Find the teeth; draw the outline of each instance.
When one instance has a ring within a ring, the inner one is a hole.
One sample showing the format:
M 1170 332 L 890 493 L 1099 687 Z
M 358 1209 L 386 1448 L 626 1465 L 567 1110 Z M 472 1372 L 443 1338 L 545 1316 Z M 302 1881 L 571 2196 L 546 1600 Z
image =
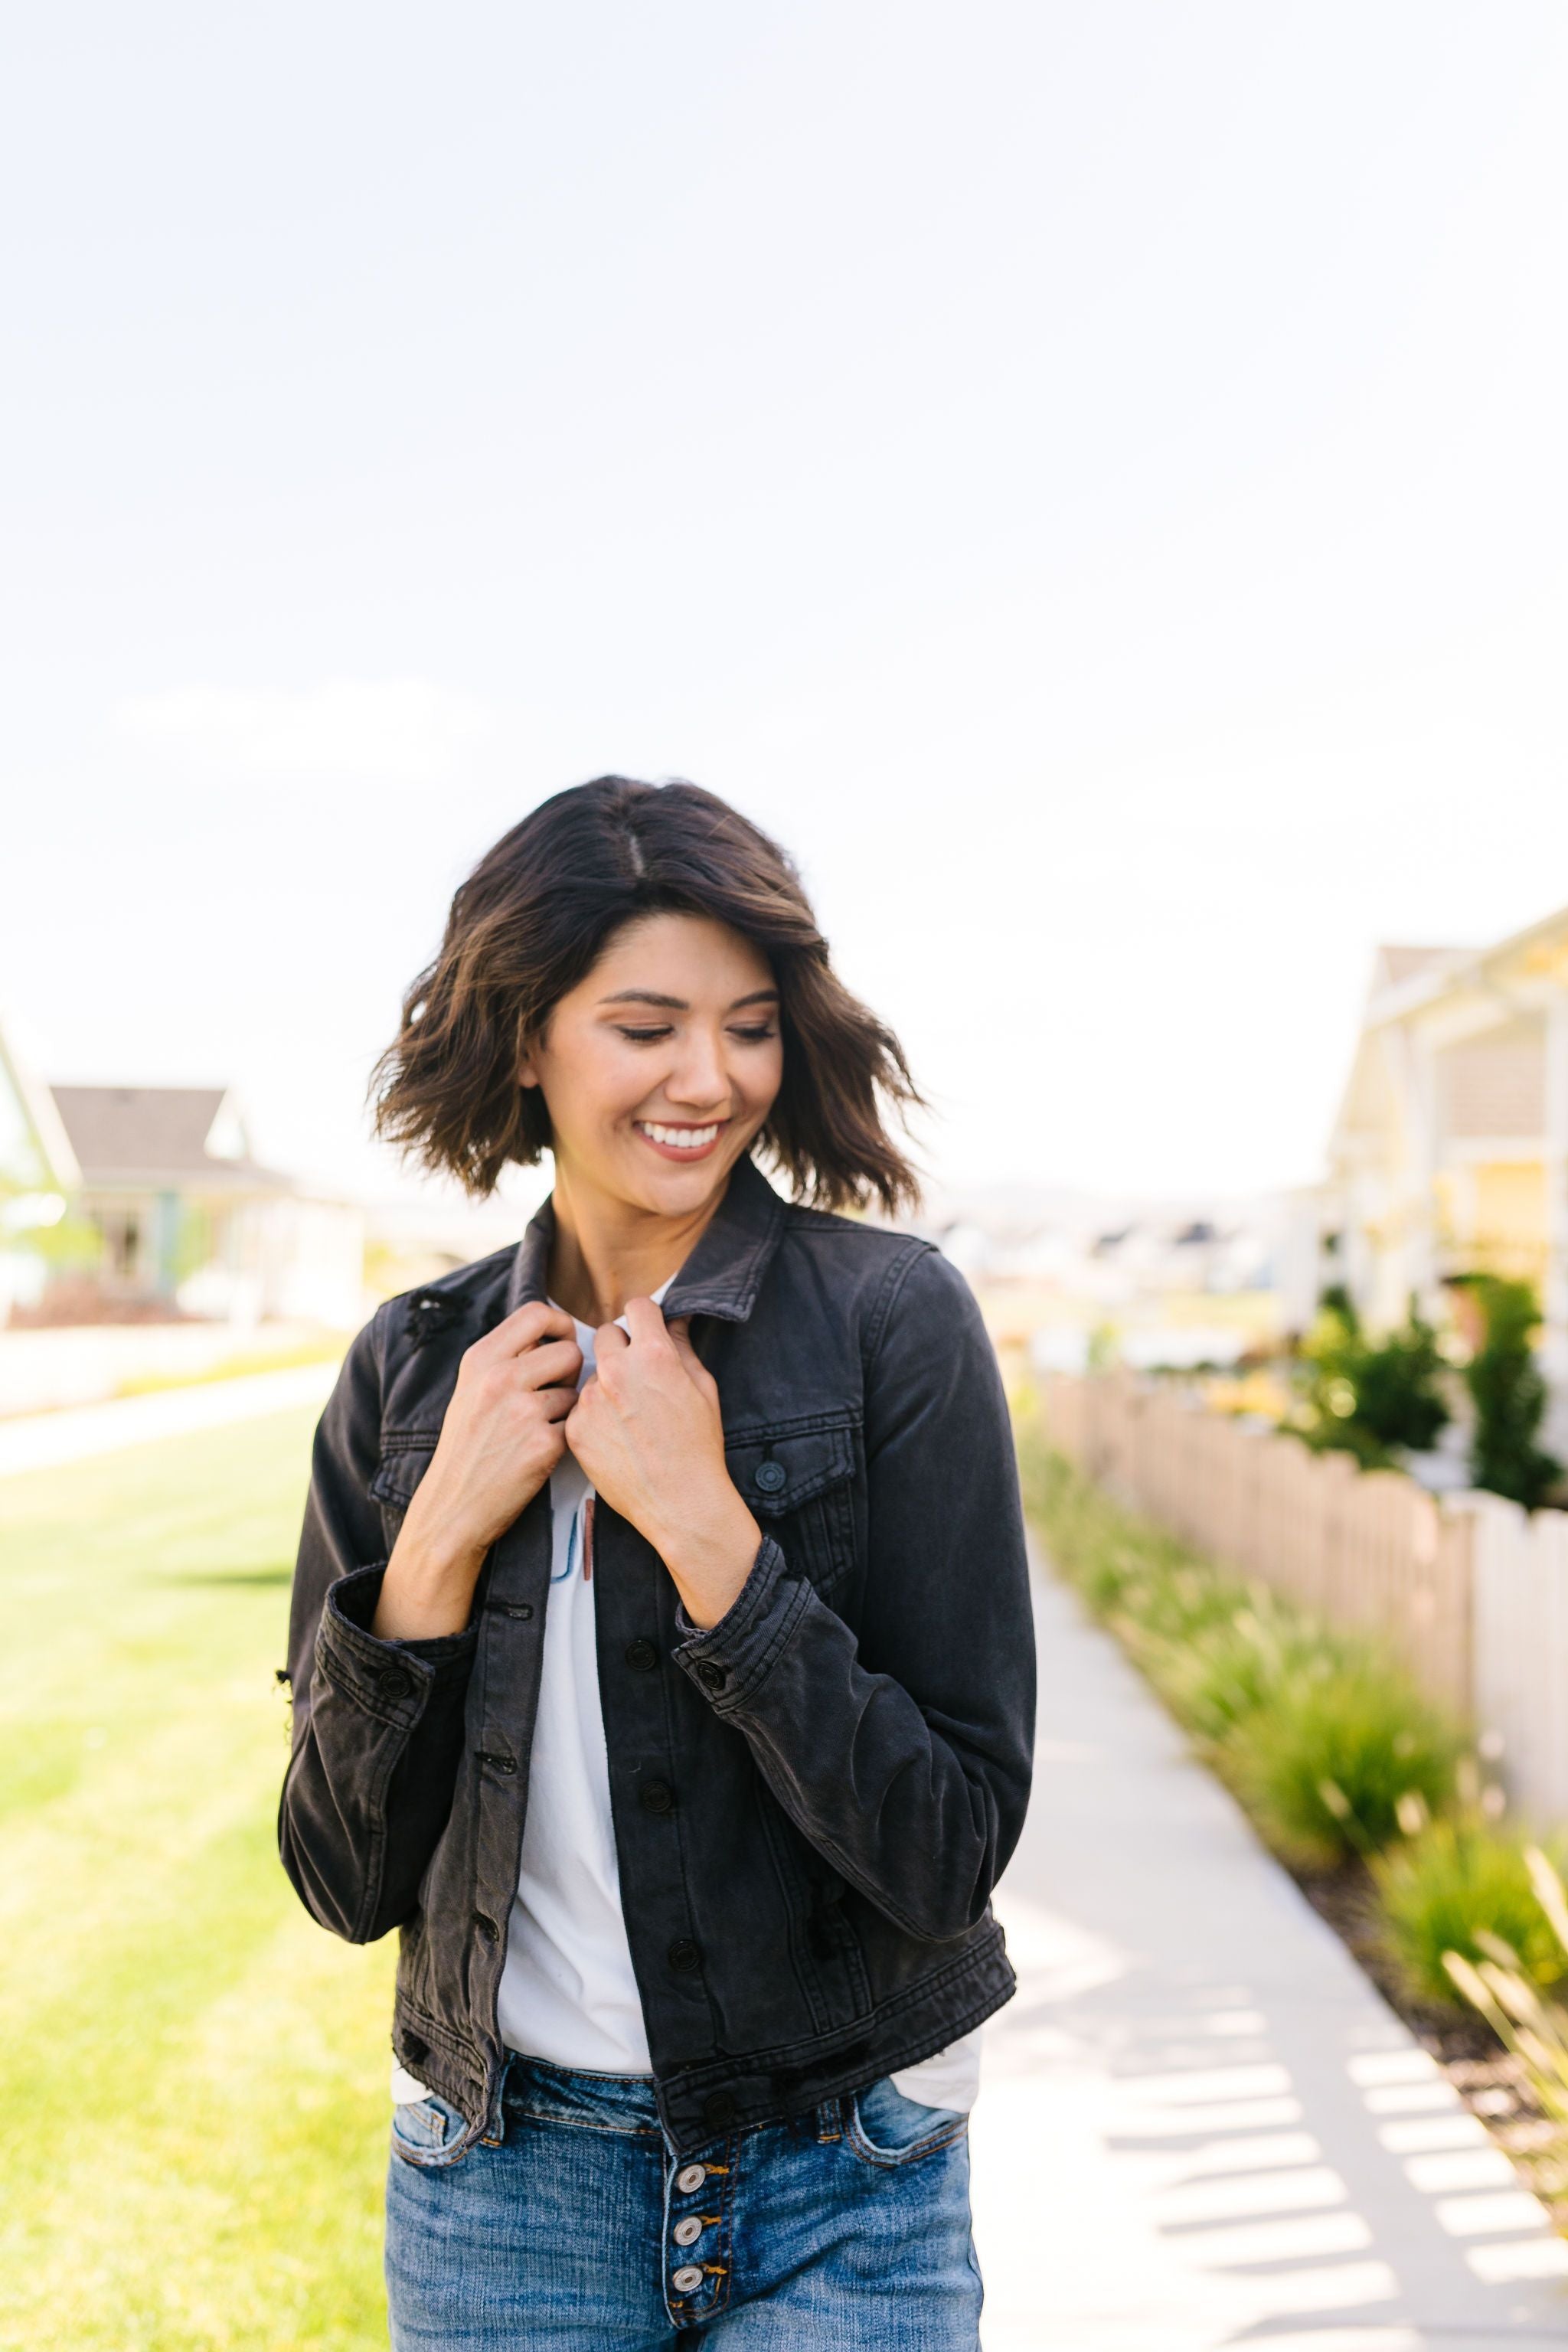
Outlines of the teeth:
M 718 1124 L 694 1129 L 670 1128 L 649 1122 L 638 1122 L 643 1131 L 652 1139 L 665 1145 L 678 1149 L 694 1150 L 704 1147 L 715 1139 L 719 1131 Z

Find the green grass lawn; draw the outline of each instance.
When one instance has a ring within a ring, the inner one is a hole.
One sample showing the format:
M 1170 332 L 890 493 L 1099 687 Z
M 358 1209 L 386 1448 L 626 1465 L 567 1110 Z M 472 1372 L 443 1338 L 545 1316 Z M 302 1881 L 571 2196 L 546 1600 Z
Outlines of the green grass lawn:
M 299 1412 L 0 1482 L 0 2346 L 33 2352 L 293 2352 L 386 2345 L 380 2261 L 393 1948 L 344 1947 L 308 1919 L 277 1862 L 275 1818 L 287 1748 L 286 1698 L 276 1684 L 314 1412 Z

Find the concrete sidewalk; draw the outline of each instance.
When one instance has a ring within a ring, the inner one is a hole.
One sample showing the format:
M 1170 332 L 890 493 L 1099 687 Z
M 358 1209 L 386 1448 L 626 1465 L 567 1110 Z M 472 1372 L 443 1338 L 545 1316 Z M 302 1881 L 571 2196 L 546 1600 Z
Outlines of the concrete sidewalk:
M 972 2127 L 977 2244 L 986 2280 L 984 2352 L 1483 2352 L 1568 2341 L 1568 2246 L 1429 2060 L 1255 1837 L 1227 1794 L 1185 1754 L 1180 1736 L 1131 1668 L 1063 1588 L 1042 1576 L 1037 1596 L 1041 1676 L 1039 1763 L 1029 1823 L 998 1899 L 1022 1989 L 987 2031 L 984 2085 Z
M 324 1403 L 340 1370 L 337 1362 L 322 1362 L 211 1381 L 80 1407 L 0 1421 L 0 1476 L 68 1463 L 186 1432 L 226 1424 L 300 1405 Z

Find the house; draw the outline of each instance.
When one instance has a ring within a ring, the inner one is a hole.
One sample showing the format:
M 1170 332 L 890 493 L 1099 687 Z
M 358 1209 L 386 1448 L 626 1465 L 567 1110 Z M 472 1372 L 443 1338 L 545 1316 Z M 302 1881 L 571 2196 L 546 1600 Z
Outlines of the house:
M 1489 948 L 1386 947 L 1379 950 L 1354 1058 L 1331 1139 L 1329 1177 L 1317 1200 L 1316 1280 L 1343 1282 L 1370 1323 L 1385 1326 L 1403 1319 L 1412 1297 L 1431 1317 L 1441 1314 L 1445 1276 L 1479 1269 L 1530 1280 L 1543 1307 L 1542 1362 L 1568 1401 L 1568 908 Z
M 238 1103 L 226 1088 L 58 1086 L 49 1092 L 79 1173 L 71 1209 L 98 1237 L 92 1279 L 105 1312 L 138 1305 L 246 1324 L 274 1318 L 353 1328 L 363 1312 L 363 1226 L 362 1213 L 348 1202 L 318 1193 L 256 1160 Z
M 0 1325 L 198 1318 L 244 1326 L 276 1318 L 342 1329 L 356 1328 L 365 1312 L 363 1211 L 257 1160 L 237 1098 L 227 1087 L 46 1087 L 0 1026 Z

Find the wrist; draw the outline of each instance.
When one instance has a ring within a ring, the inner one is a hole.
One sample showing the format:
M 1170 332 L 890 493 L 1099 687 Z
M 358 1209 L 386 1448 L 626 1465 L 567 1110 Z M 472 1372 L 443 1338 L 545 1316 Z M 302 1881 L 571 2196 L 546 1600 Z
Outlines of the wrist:
M 732 1507 L 710 1519 L 688 1520 L 667 1542 L 656 1546 L 678 1588 L 688 1620 L 700 1630 L 710 1630 L 731 1606 L 748 1579 L 763 1540 L 762 1528 L 738 1495 L 733 1495 Z
M 446 1535 L 436 1538 L 406 1525 L 395 1542 L 384 1573 L 372 1631 L 380 1639 L 426 1639 L 464 1631 L 467 1625 L 475 1588 L 488 1546 Z

